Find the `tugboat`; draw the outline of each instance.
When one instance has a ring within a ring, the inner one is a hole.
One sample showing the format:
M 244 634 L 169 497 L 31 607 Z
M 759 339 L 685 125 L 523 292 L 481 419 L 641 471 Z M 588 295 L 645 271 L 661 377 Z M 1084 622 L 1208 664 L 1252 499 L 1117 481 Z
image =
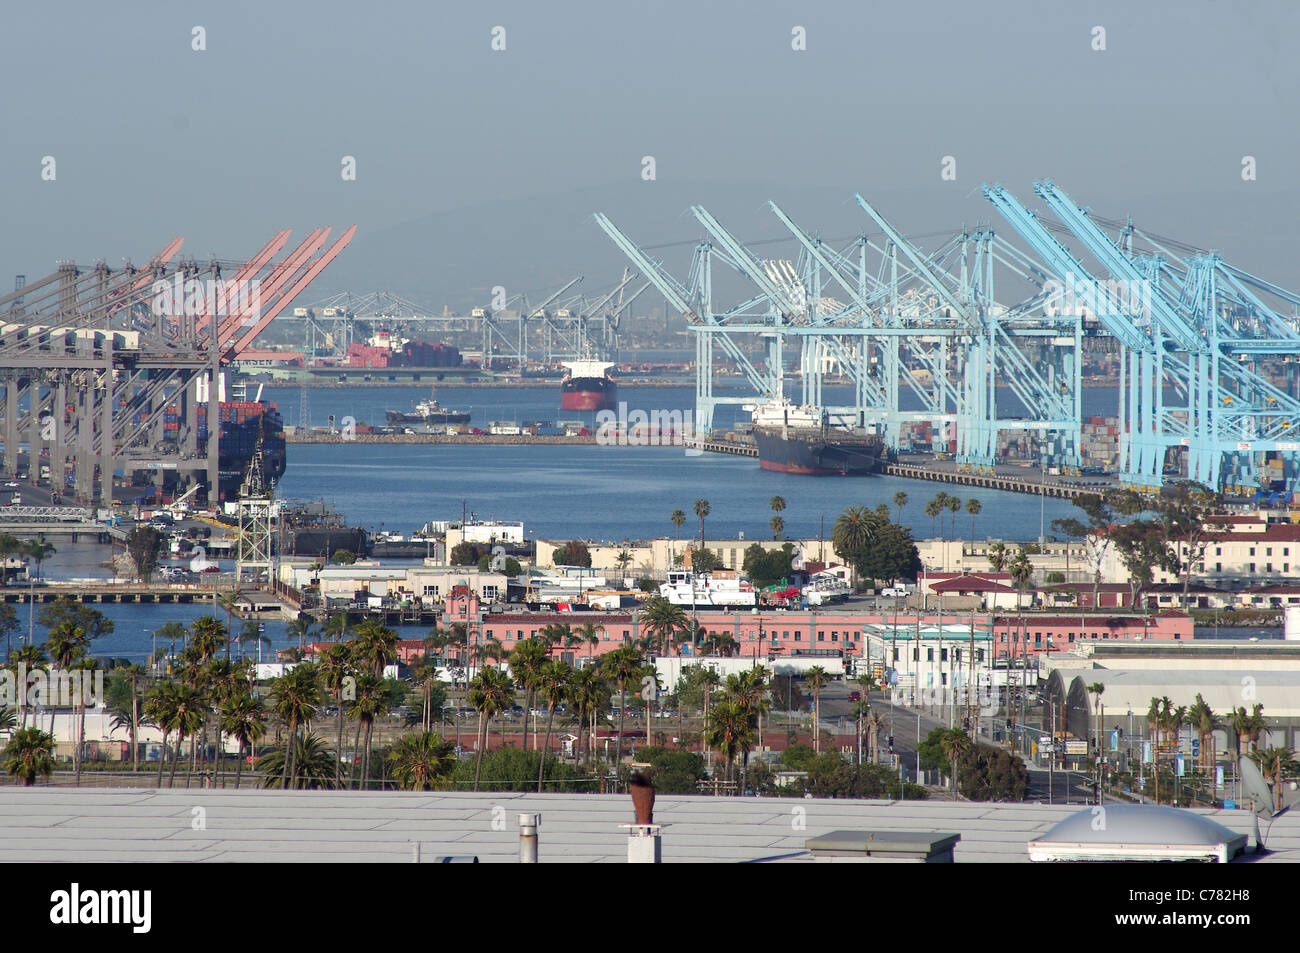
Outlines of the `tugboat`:
M 883 437 L 862 429 L 852 429 L 829 425 L 824 412 L 813 406 L 796 406 L 786 399 L 757 406 L 753 411 L 753 435 L 762 469 L 789 473 L 819 475 L 865 475 L 877 471 L 883 455 Z
M 386 410 L 387 423 L 391 425 L 405 424 L 444 425 L 468 424 L 470 420 L 470 413 L 447 410 L 441 407 L 431 391 L 430 399 L 415 404 L 414 413 Z

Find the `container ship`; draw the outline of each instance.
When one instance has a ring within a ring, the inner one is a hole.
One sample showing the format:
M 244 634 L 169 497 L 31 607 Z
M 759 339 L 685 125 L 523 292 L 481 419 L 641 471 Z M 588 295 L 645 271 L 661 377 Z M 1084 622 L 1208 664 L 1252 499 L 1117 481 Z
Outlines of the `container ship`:
M 823 412 L 812 406 L 797 406 L 787 401 L 776 401 L 753 408 L 753 435 L 762 469 L 790 473 L 816 475 L 865 475 L 877 471 L 883 456 L 883 439 L 879 434 L 829 425 Z
M 615 363 L 590 360 L 561 362 L 568 372 L 561 384 L 561 410 L 590 411 L 615 410 L 617 401 L 617 383 L 608 373 Z
M 263 475 L 267 481 L 278 482 L 285 472 L 287 460 L 283 423 L 276 404 L 263 401 L 224 401 L 219 404 L 220 428 L 219 432 L 218 485 L 216 499 L 224 501 L 238 499 L 239 489 L 260 440 L 262 441 Z M 197 407 L 199 442 L 208 440 L 207 405 L 201 404 Z
M 441 407 L 432 392 L 430 398 L 415 405 L 414 411 L 410 413 L 391 410 L 385 411 L 388 424 L 456 425 L 468 424 L 470 420 L 470 413 L 449 410 Z

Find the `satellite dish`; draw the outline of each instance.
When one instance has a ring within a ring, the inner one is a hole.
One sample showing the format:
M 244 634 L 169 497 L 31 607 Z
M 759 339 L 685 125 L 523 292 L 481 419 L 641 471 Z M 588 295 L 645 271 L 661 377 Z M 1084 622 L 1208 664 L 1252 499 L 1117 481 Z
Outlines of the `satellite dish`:
M 1244 798 L 1250 802 L 1250 808 L 1254 817 L 1254 831 L 1257 851 L 1264 850 L 1264 845 L 1259 830 L 1259 818 L 1271 819 L 1300 801 L 1300 790 L 1283 791 L 1281 796 L 1282 804 L 1281 808 L 1277 807 L 1277 793 L 1255 763 L 1244 755 L 1239 761 L 1239 770 Z
M 1256 764 L 1244 755 L 1240 760 L 1239 770 L 1245 799 L 1249 800 L 1252 812 L 1258 816 L 1270 818 L 1276 814 L 1274 794 L 1271 786 L 1266 780 Z

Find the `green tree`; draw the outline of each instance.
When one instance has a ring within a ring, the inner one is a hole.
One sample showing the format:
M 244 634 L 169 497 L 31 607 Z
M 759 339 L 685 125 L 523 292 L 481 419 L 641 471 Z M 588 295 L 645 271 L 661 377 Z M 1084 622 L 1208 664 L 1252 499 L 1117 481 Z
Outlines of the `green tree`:
M 296 759 L 300 751 L 296 746 L 299 729 L 309 725 L 320 705 L 321 696 L 316 667 L 310 663 L 301 663 L 281 677 L 272 680 L 273 711 L 287 727 L 289 743 L 282 767 L 281 787 L 289 788 L 291 777 L 294 781 L 293 786 L 297 787 Z
M 538 678 L 538 695 L 544 703 L 548 714 L 545 740 L 541 750 L 545 754 L 549 754 L 555 710 L 569 698 L 573 679 L 573 669 L 565 663 L 549 659 L 541 668 Z M 545 757 L 539 760 L 539 770 L 537 792 L 542 793 L 544 780 Z
M 422 732 L 408 735 L 399 740 L 389 753 L 388 758 L 391 773 L 403 790 L 427 791 L 446 789 L 450 784 L 450 779 L 458 762 L 454 750 L 454 745 L 437 733 Z
M 571 540 L 555 551 L 552 558 L 554 566 L 573 566 L 585 568 L 590 568 L 592 563 L 590 552 L 586 544 L 579 540 Z
M 974 545 L 974 526 L 975 518 L 982 510 L 982 505 L 978 499 L 971 498 L 966 501 L 965 507 L 966 511 L 971 517 L 971 545 L 973 551 Z
M 155 528 L 145 525 L 137 525 L 128 535 L 126 542 L 126 549 L 136 573 L 137 578 L 147 583 L 156 567 L 162 542 L 162 536 Z
M 704 528 L 704 521 L 711 511 L 709 500 L 701 498 L 694 502 L 693 510 L 700 523 L 700 546 L 702 550 L 706 547 L 706 540 Z
M 875 540 L 879 526 L 879 521 L 877 515 L 864 506 L 851 506 L 838 516 L 832 528 L 832 546 L 837 555 L 847 563 L 855 567 L 865 554 L 868 548 Z
M 239 756 L 236 773 L 236 789 L 240 786 L 245 759 L 254 753 L 256 744 L 265 734 L 266 728 L 265 713 L 258 701 L 247 692 L 232 694 L 222 705 L 220 717 L 221 730 L 239 743 Z M 338 762 L 335 758 L 336 779 Z
M 660 654 L 665 654 L 673 642 L 675 636 L 689 628 L 689 622 L 683 609 L 662 597 L 655 596 L 647 599 L 638 615 L 638 621 L 643 628 L 655 641 Z
M 809 667 L 803 679 L 813 696 L 813 724 L 812 731 L 814 742 L 814 748 L 819 754 L 821 749 L 820 714 L 820 691 L 829 681 L 829 675 L 821 665 Z
M 626 646 L 614 650 L 602 657 L 601 663 L 604 676 L 615 683 L 618 688 L 620 699 L 619 733 L 616 743 L 616 752 L 615 765 L 621 765 L 622 747 L 627 706 L 626 689 L 627 683 L 638 677 L 645 666 L 645 660 L 641 652 L 633 647 Z
M 908 495 L 903 491 L 897 491 L 893 497 L 893 502 L 897 510 L 897 521 L 901 526 L 901 514 L 903 509 L 909 501 Z
M 699 573 L 711 572 L 722 567 L 722 561 L 715 551 L 706 548 L 702 548 L 692 553 L 692 570 Z
M 732 779 L 736 755 L 743 751 L 746 755 L 754 743 L 754 727 L 749 713 L 738 702 L 722 700 L 712 705 L 704 732 L 706 742 L 719 750 L 725 759 L 728 780 Z
M 52 771 L 52 754 L 54 746 L 53 736 L 36 728 L 24 728 L 15 732 L 4 748 L 5 770 L 12 776 L 21 780 L 24 786 L 34 786 L 37 777 L 49 777 Z
M 657 746 L 646 746 L 637 750 L 638 761 L 650 765 L 649 772 L 657 794 L 698 794 L 699 783 L 707 777 L 703 758 L 698 754 L 687 750 Z
M 479 790 L 480 776 L 491 718 L 505 710 L 513 702 L 513 693 L 509 676 L 497 668 L 485 667 L 469 684 L 469 701 L 479 714 L 477 753 L 474 780 L 474 791 Z
M 932 519 L 932 538 L 935 533 L 935 520 L 942 513 L 946 506 L 947 494 L 941 492 L 926 505 L 925 510 L 926 515 Z
M 679 509 L 675 509 L 670 515 L 670 520 L 674 527 L 674 545 L 673 549 L 675 553 L 677 543 L 680 529 L 686 520 L 686 516 L 683 511 Z
M 352 551 L 345 549 L 338 549 L 331 555 L 331 561 L 341 565 L 353 565 L 357 560 L 357 555 Z
M 266 788 L 328 790 L 335 788 L 335 765 L 338 754 L 328 748 L 323 740 L 310 733 L 304 736 L 291 735 L 285 745 L 272 748 L 258 759 L 257 767 L 262 776 L 260 786 Z M 292 783 L 286 784 L 285 778 L 292 775 Z

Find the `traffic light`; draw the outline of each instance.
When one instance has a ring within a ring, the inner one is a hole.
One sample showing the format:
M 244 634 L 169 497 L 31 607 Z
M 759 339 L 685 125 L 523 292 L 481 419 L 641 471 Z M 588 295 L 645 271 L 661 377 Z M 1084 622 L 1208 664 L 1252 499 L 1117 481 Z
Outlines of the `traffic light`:
M 894 754 L 895 743 L 894 736 L 890 735 L 892 736 L 888 736 L 888 751 L 890 754 Z

